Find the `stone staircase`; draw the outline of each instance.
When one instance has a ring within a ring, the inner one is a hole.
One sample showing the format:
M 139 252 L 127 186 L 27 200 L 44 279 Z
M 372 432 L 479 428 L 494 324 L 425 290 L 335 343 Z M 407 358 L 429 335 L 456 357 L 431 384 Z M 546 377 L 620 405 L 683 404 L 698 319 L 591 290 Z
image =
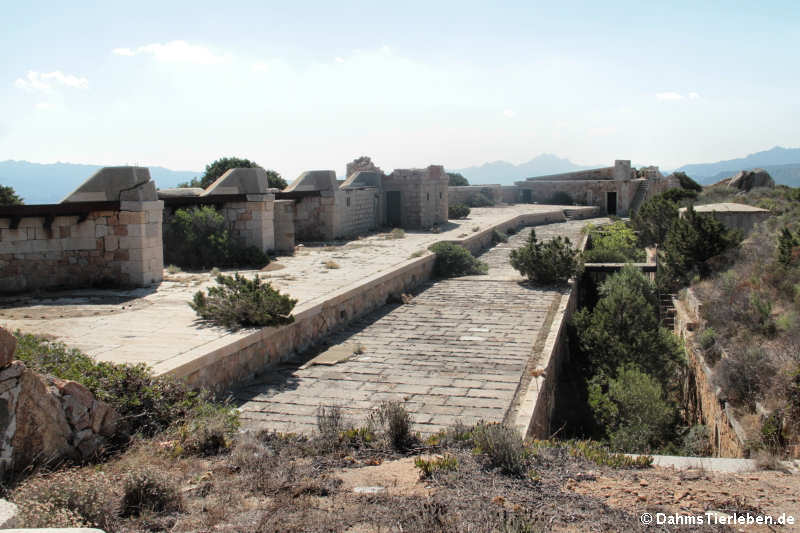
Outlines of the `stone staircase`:
M 644 180 L 640 182 L 630 208 L 631 214 L 635 213 L 641 205 L 646 199 L 650 184 L 649 180 Z
M 674 330 L 676 310 L 672 299 L 678 296 L 673 293 L 660 293 L 659 310 L 662 326 L 671 330 Z
M 563 211 L 564 215 L 567 220 L 574 220 L 581 219 L 584 217 L 583 216 L 580 211 L 572 209 L 564 209 Z

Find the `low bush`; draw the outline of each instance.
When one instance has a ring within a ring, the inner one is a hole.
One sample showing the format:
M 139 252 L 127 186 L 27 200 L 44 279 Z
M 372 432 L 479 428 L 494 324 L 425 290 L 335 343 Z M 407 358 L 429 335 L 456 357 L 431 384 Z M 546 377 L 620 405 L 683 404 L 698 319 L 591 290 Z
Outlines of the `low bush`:
M 490 466 L 494 468 L 500 468 L 503 473 L 515 476 L 522 476 L 527 470 L 528 454 L 522 438 L 516 429 L 500 424 L 493 424 L 479 423 L 472 429 L 472 437 L 476 452 L 484 454 L 488 457 Z
M 434 269 L 436 276 L 443 278 L 457 277 L 462 276 L 484 274 L 488 271 L 488 265 L 477 259 L 464 247 L 450 242 L 442 242 L 432 245 L 429 249 L 436 255 Z
M 503 242 L 503 243 L 508 241 L 508 239 L 507 235 L 501 233 L 496 229 L 494 229 L 492 233 L 492 242 L 493 244 L 497 244 Z
M 407 449 L 415 440 L 411 432 L 412 420 L 410 413 L 406 410 L 402 403 L 395 401 L 385 401 L 380 404 L 369 413 L 367 426 L 382 442 L 386 447 L 399 451 Z
M 100 400 L 107 402 L 118 412 L 129 427 L 145 435 L 152 435 L 164 429 L 193 411 L 208 403 L 207 393 L 191 390 L 184 382 L 168 376 L 154 376 L 151 369 L 144 364 L 131 365 L 97 361 L 76 349 L 72 349 L 61 343 L 47 341 L 38 337 L 15 332 L 18 345 L 15 356 L 33 370 L 63 379 L 76 381 L 84 385 Z
M 761 347 L 753 346 L 747 346 L 743 350 L 734 352 L 728 357 L 719 360 L 714 368 L 714 381 L 726 394 L 728 398 L 736 405 L 743 406 L 751 411 L 755 411 L 756 403 L 762 396 L 766 385 L 776 373 L 774 366 Z
M 263 284 L 259 276 L 249 279 L 237 273 L 233 277 L 221 274 L 216 277 L 217 286 L 208 288 L 208 295 L 203 291 L 198 291 L 190 305 L 203 320 L 228 328 L 277 326 L 292 323 L 294 318 L 291 312 L 297 301 L 272 288 L 269 282 Z
M 142 468 L 128 473 L 123 482 L 123 495 L 121 505 L 122 516 L 137 516 L 146 511 L 159 512 L 167 512 L 180 510 L 182 506 L 182 499 L 178 487 L 163 473 L 151 468 Z
M 618 221 L 610 225 L 592 229 L 590 233 L 591 239 L 591 248 L 585 251 L 583 255 L 584 262 L 590 263 L 614 263 L 641 262 L 646 259 L 645 250 L 639 247 L 637 235 L 625 221 Z
M 673 177 L 677 178 L 682 190 L 686 190 L 690 191 L 701 192 L 703 191 L 703 187 L 690 177 L 684 172 L 679 171 L 673 173 Z
M 165 263 L 193 269 L 234 266 L 250 266 L 260 268 L 269 263 L 269 257 L 256 247 L 244 245 L 241 240 L 231 235 L 224 217 L 211 206 L 204 206 L 187 209 L 178 209 L 165 223 L 163 237 Z
M 715 330 L 711 327 L 706 327 L 701 331 L 697 337 L 698 343 L 703 350 L 707 350 L 714 346 L 716 342 L 716 335 Z
M 176 455 L 191 456 L 209 456 L 218 454 L 229 449 L 239 426 L 238 416 L 231 406 L 224 404 L 215 404 L 205 403 L 196 408 L 178 424 L 171 429 L 170 433 L 175 436 L 176 443 L 173 451 Z
M 117 519 L 118 511 L 112 482 L 101 472 L 94 473 L 78 470 L 63 470 L 58 472 L 32 477 L 19 486 L 14 492 L 13 499 L 20 509 L 21 527 L 30 528 L 69 527 L 92 527 L 101 528 L 108 531 L 113 530 Z
M 565 283 L 579 272 L 580 268 L 579 253 L 573 248 L 569 238 L 556 237 L 546 242 L 538 241 L 535 234 L 535 230 L 531 229 L 527 244 L 520 248 L 511 251 L 510 258 L 511 266 L 532 282 L 544 285 L 561 284 Z
M 480 192 L 471 196 L 468 200 L 467 205 L 470 207 L 489 207 L 495 205 L 494 201 L 489 198 L 486 194 Z
M 434 477 L 438 474 L 455 471 L 458 469 L 458 459 L 454 456 L 447 454 L 443 456 L 427 460 L 420 457 L 415 460 L 415 467 L 420 470 L 420 479 L 426 479 Z
M 660 383 L 634 366 L 630 365 L 616 370 L 617 377 L 609 379 L 603 374 L 596 375 L 589 382 L 589 404 L 596 419 L 603 425 L 612 449 L 628 453 L 646 453 L 658 448 L 671 440 L 672 425 L 677 419 L 677 408 L 666 399 Z
M 671 199 L 665 194 L 660 194 L 644 202 L 635 213 L 631 221 L 632 227 L 638 234 L 637 238 L 640 245 L 644 247 L 651 246 L 656 244 L 661 245 L 665 242 L 668 232 L 679 215 L 677 201 Z M 676 191 L 681 189 L 672 189 L 669 191 Z
M 470 211 L 469 207 L 463 204 L 454 204 L 447 207 L 447 218 L 454 220 L 468 217 Z
M 641 469 L 651 467 L 653 462 L 653 457 L 648 455 L 641 455 L 637 457 L 631 457 L 622 453 L 616 453 L 609 450 L 607 446 L 595 441 L 582 440 L 580 441 L 567 441 L 566 446 L 570 454 L 574 457 L 580 457 L 590 461 L 600 466 L 608 466 L 614 468 L 634 468 Z
M 691 427 L 683 438 L 682 450 L 681 453 L 688 456 L 708 456 L 712 452 L 710 439 L 711 433 L 708 427 L 702 424 L 698 424 Z

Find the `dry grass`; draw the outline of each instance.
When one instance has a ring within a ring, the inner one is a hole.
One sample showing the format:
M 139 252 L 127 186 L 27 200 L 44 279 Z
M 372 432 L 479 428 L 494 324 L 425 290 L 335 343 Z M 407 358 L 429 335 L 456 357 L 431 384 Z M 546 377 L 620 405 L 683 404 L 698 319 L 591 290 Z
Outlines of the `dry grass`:
M 326 269 L 339 269 L 340 265 L 336 262 L 332 260 L 328 260 L 323 263 Z

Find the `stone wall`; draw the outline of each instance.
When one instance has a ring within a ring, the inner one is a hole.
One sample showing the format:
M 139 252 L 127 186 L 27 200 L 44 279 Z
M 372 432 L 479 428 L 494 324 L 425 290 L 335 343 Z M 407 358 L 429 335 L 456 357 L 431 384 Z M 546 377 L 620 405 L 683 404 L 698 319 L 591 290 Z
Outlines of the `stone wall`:
M 295 245 L 295 229 L 294 225 L 295 213 L 295 200 L 275 200 L 273 209 L 274 215 L 274 228 L 275 250 L 279 252 L 293 252 Z
M 100 286 L 146 286 L 161 281 L 163 268 L 162 245 L 162 219 L 163 201 L 122 201 L 118 209 L 89 212 L 84 221 L 78 216 L 56 216 L 49 220 L 45 217 L 22 217 L 16 229 L 11 229 L 11 218 L 0 218 L 0 292 L 28 291 L 38 289 Z
M 701 349 L 694 342 L 695 333 L 701 320 L 699 312 L 699 302 L 690 288 L 684 300 L 672 300 L 676 308 L 675 327 L 675 334 L 683 340 L 688 364 L 686 380 L 684 384 L 684 403 L 687 415 L 692 423 L 705 425 L 709 430 L 709 443 L 713 454 L 718 457 L 745 457 L 745 433 L 733 415 L 731 407 L 720 396 L 721 390 L 713 382 L 713 372 L 704 359 Z
M 424 169 L 398 169 L 383 178 L 383 193 L 399 191 L 401 195 L 401 227 L 408 229 L 429 229 L 435 224 L 443 224 L 447 222 L 448 193 L 448 178 L 441 165 L 432 165 Z M 388 213 L 388 207 L 384 204 L 381 212 Z
M 296 242 L 313 242 L 334 240 L 335 216 L 336 212 L 335 195 L 334 191 L 322 191 L 320 196 L 303 197 L 297 200 L 295 207 L 294 229 Z
M 227 202 L 222 205 L 221 212 L 229 226 L 233 236 L 240 238 L 245 245 L 254 246 L 265 252 L 275 249 L 274 206 L 274 194 L 247 194 L 247 201 L 237 202 Z
M 621 216 L 627 216 L 629 208 L 638 187 L 638 182 L 614 180 L 600 180 L 550 181 L 537 179 L 518 182 L 519 189 L 526 189 L 531 191 L 531 201 L 537 203 L 545 203 L 557 192 L 567 192 L 576 204 L 600 207 L 608 212 L 606 203 L 608 192 L 617 192 L 617 214 Z
M 353 238 L 370 232 L 378 228 L 378 208 L 380 197 L 379 189 L 372 187 L 368 188 L 348 188 L 336 190 L 335 201 L 334 237 L 338 239 Z
M 475 185 L 471 186 L 448 186 L 448 199 L 449 205 L 462 204 L 469 205 L 474 197 L 481 194 L 490 200 L 494 203 L 504 203 L 504 194 L 502 186 L 498 185 Z

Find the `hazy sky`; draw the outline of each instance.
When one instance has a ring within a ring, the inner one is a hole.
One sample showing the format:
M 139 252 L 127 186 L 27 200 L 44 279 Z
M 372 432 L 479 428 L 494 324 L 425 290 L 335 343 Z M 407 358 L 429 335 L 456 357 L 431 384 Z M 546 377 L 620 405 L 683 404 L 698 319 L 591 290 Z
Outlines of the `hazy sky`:
M 356 2 L 227 1 L 45 2 L 1 0 L 0 35 L 0 159 L 80 163 L 160 165 L 175 169 L 199 169 L 223 154 L 247 157 L 292 179 L 305 169 L 334 169 L 342 175 L 346 161 L 366 154 L 386 170 L 437 163 L 455 169 L 498 159 L 519 163 L 547 151 L 583 164 L 610 164 L 617 157 L 666 167 L 738 157 L 777 145 L 800 147 L 800 57 L 800 5 L 796 2 L 530 2 Z

